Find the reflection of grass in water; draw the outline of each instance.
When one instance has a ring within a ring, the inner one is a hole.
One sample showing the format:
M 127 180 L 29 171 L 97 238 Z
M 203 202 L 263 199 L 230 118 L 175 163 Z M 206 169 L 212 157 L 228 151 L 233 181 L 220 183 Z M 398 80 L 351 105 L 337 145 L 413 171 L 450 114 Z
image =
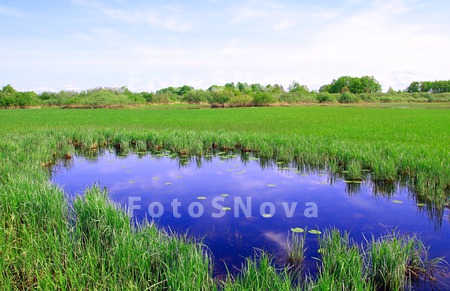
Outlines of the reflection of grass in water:
M 366 247 L 359 246 L 349 238 L 349 232 L 342 233 L 336 229 L 326 230 L 320 240 L 321 268 L 316 279 L 310 278 L 310 283 L 321 290 L 322 287 L 339 285 L 346 290 L 399 290 L 410 289 L 419 277 L 425 280 L 435 281 L 436 279 L 433 275 L 435 271 L 443 267 L 444 261 L 440 258 L 428 260 L 428 250 L 416 235 L 402 236 L 395 232 L 377 239 L 373 237 L 371 241 L 368 241 Z
M 1 110 L 2 126 L 0 177 L 1 190 L 0 201 L 0 224 L 1 232 L 2 268 L 0 284 L 32 289 L 44 286 L 49 289 L 65 289 L 69 286 L 74 289 L 140 289 L 159 288 L 168 290 L 179 289 L 212 289 L 210 263 L 205 259 L 203 250 L 196 246 L 186 246 L 185 239 L 167 236 L 153 227 L 138 232 L 129 230 L 129 218 L 124 222 L 109 207 L 98 201 L 88 201 L 86 206 L 77 206 L 77 216 L 69 216 L 62 192 L 48 185 L 48 171 L 39 165 L 53 165 L 67 153 L 72 154 L 77 150 L 95 157 L 102 146 L 112 145 L 118 154 L 126 156 L 137 142 L 149 149 L 171 148 L 174 153 L 186 152 L 192 155 L 201 155 L 213 148 L 230 150 L 246 148 L 256 152 L 262 164 L 264 159 L 292 161 L 302 165 L 343 169 L 353 161 L 357 161 L 363 169 L 370 170 L 371 179 L 381 185 L 391 185 L 401 177 L 417 194 L 421 201 L 441 209 L 447 204 L 450 173 L 450 158 L 443 146 L 448 144 L 449 113 L 441 109 L 383 110 L 372 108 L 313 108 L 259 108 L 249 111 L 245 109 L 186 111 L 155 111 L 153 118 L 148 118 L 147 110 L 85 110 L 79 111 L 51 109 L 34 110 Z M 55 129 L 40 131 L 48 126 L 50 120 Z M 270 119 L 270 122 L 259 123 L 262 117 Z M 327 121 L 340 120 L 339 126 Z M 277 277 L 271 275 L 266 279 L 276 281 Z M 288 290 L 278 285 L 278 290 Z M 180 126 L 180 116 L 184 121 Z

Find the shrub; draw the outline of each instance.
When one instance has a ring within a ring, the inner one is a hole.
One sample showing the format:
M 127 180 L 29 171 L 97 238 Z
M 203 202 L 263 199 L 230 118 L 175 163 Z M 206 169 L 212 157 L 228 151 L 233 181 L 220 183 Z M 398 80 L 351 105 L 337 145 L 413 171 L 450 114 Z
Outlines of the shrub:
M 338 99 L 339 103 L 355 103 L 361 101 L 360 97 L 356 95 L 349 92 L 344 92 L 338 96 Z
M 258 92 L 253 95 L 253 101 L 254 105 L 259 106 L 265 105 L 276 102 L 276 101 L 272 94 L 271 94 L 267 92 Z
M 241 95 L 234 96 L 230 98 L 229 105 L 232 107 L 238 107 L 251 106 L 252 104 L 253 99 L 250 95 L 246 94 L 239 94 Z
M 224 104 L 229 102 L 232 97 L 234 97 L 234 93 L 231 91 L 227 90 L 224 90 L 220 91 L 215 91 L 211 93 L 210 102 L 211 105 L 214 106 L 224 106 Z
M 199 90 L 190 90 L 183 96 L 182 101 L 187 102 L 191 104 L 197 104 L 203 102 L 207 102 L 210 97 L 210 93 L 209 91 Z
M 327 92 L 323 92 L 318 94 L 317 94 L 316 98 L 319 103 L 336 103 L 337 101 L 336 94 L 326 93 Z

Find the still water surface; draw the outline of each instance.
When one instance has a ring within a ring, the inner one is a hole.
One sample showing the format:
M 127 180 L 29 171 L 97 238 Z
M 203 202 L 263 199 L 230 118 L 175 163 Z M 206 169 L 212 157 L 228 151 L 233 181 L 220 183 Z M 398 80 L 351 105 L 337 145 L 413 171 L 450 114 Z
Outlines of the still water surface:
M 86 188 L 96 184 L 107 188 L 111 199 L 129 210 L 138 221 L 147 218 L 152 219 L 161 227 L 202 238 L 214 256 L 216 274 L 224 274 L 227 266 L 230 270 L 241 265 L 245 258 L 253 255 L 256 249 L 263 249 L 272 253 L 283 263 L 286 251 L 286 241 L 291 229 L 297 227 L 322 230 L 331 227 L 349 231 L 355 240 L 361 242 L 366 238 L 388 234 L 393 228 L 405 233 L 412 232 L 417 233 L 430 246 L 431 257 L 443 256 L 450 259 L 450 213 L 448 209 L 436 211 L 430 206 L 418 206 L 413 194 L 398 185 L 376 185 L 368 181 L 360 183 L 348 183 L 343 178 L 335 177 L 324 171 L 313 171 L 292 165 L 272 162 L 262 163 L 257 158 L 234 156 L 225 153 L 205 158 L 176 158 L 168 153 L 129 154 L 125 157 L 116 156 L 114 152 L 106 150 L 93 158 L 78 156 L 53 171 L 52 182 L 62 187 L 70 198 L 81 195 Z M 306 265 L 314 272 L 317 262 L 313 257 L 318 257 L 317 235 L 307 233 Z

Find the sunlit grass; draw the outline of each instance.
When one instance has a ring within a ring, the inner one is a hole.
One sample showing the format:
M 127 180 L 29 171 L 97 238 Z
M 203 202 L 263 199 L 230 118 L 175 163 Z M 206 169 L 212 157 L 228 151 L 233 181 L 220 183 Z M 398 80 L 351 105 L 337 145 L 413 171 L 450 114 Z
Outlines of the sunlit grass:
M 158 110 L 134 109 L 112 110 L 64 110 L 56 109 L 0 111 L 0 228 L 0 289 L 84 290 L 88 289 L 175 290 L 209 290 L 217 288 L 212 278 L 212 261 L 202 245 L 184 236 L 166 233 L 150 223 L 134 228 L 126 214 L 108 201 L 105 192 L 94 187 L 70 206 L 63 193 L 48 182 L 50 167 L 79 151 L 94 159 L 102 147 L 111 146 L 121 155 L 128 155 L 129 151 L 166 150 L 180 158 L 180 163 L 198 161 L 187 156 L 211 156 L 212 152 L 222 151 L 225 157 L 241 152 L 251 152 L 260 163 L 280 162 L 281 168 L 291 164 L 331 169 L 352 179 L 361 179 L 364 175 L 381 185 L 400 181 L 414 191 L 421 204 L 442 209 L 449 203 L 450 156 L 448 151 L 450 115 L 446 109 L 398 109 L 319 107 L 297 108 L 256 108 L 213 110 Z M 296 282 L 307 289 L 335 286 L 335 290 L 342 290 L 340 281 L 351 289 L 366 288 L 384 288 L 394 290 L 419 277 L 432 277 L 432 270 L 438 267 L 441 261 L 428 259 L 426 249 L 416 237 L 390 236 L 368 242 L 368 247 L 356 246 L 346 234 L 327 231 L 316 235 L 321 244 L 321 273 L 307 282 Z M 295 288 L 289 269 L 275 267 L 270 256 L 262 254 L 255 260 L 248 260 L 241 275 L 228 279 L 223 287 L 228 290 L 249 290 L 253 288 L 291 290 Z M 302 258 L 301 240 L 291 243 L 292 258 Z M 155 183 L 157 177 L 147 177 Z M 338 262 L 350 262 L 346 267 Z

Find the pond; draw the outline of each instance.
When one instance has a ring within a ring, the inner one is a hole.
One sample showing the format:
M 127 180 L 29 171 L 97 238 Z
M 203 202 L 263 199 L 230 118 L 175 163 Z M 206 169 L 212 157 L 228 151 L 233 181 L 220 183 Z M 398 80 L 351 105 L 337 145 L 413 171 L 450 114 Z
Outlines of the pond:
M 197 157 L 179 157 L 168 152 L 140 153 L 131 153 L 125 156 L 117 156 L 113 150 L 102 150 L 89 157 L 78 155 L 53 169 L 52 182 L 62 187 L 69 198 L 81 195 L 85 189 L 95 184 L 108 189 L 110 198 L 128 210 L 135 220 L 140 221 L 146 218 L 155 221 L 160 227 L 202 238 L 213 254 L 215 266 L 214 273 L 218 275 L 226 273 L 227 268 L 233 272 L 239 267 L 246 257 L 252 256 L 256 249 L 263 249 L 275 255 L 281 265 L 286 258 L 286 241 L 291 230 L 298 227 L 309 230 L 321 230 L 331 227 L 351 231 L 351 237 L 360 242 L 375 236 L 385 235 L 394 229 L 406 233 L 418 233 L 430 248 L 430 257 L 450 257 L 450 209 L 436 210 L 433 206 L 419 203 L 408 189 L 396 184 L 377 184 L 370 181 L 370 172 L 366 180 L 359 182 L 346 181 L 343 177 L 332 175 L 325 170 L 316 170 L 276 161 L 264 161 L 250 155 L 235 155 L 223 152 L 201 158 Z M 306 233 L 306 265 L 313 273 L 316 269 L 318 253 L 318 243 L 317 234 Z

